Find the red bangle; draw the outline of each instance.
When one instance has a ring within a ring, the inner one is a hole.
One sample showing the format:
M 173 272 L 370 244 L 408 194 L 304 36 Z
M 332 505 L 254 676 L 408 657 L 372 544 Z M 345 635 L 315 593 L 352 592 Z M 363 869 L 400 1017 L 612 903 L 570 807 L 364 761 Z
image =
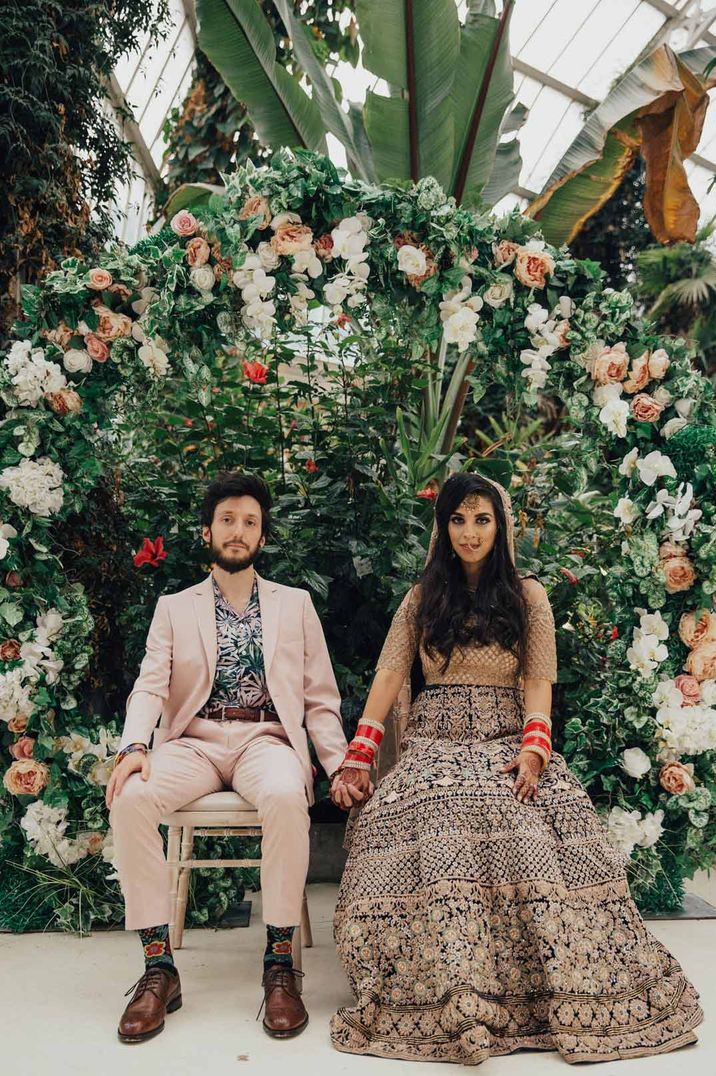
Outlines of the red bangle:
M 544 732 L 549 737 L 551 734 L 551 728 L 547 723 L 539 719 L 532 719 L 526 723 L 523 730 L 524 734 L 530 731 L 537 731 Z

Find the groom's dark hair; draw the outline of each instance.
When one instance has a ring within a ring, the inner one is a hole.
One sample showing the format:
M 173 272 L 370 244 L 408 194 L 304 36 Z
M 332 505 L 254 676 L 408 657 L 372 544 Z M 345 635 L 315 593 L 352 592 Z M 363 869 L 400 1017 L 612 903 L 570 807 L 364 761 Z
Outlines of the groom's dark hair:
M 203 526 L 211 527 L 217 505 L 222 501 L 231 497 L 251 496 L 257 500 L 261 508 L 262 520 L 262 536 L 268 539 L 271 529 L 270 511 L 272 506 L 272 496 L 265 481 L 256 475 L 234 471 L 220 473 L 212 480 L 206 490 L 201 507 L 201 522 Z

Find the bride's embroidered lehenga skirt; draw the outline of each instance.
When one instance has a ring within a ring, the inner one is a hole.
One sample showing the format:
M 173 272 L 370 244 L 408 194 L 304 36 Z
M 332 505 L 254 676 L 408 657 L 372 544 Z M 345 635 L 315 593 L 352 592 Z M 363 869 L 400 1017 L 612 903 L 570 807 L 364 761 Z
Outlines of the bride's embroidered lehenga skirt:
M 340 1009 L 331 1022 L 332 1043 L 340 1050 L 395 1058 L 473 1063 L 523 1048 L 558 1050 L 567 1062 L 614 1060 L 669 1051 L 697 1040 L 694 1029 L 703 1019 L 696 992 L 673 957 L 647 930 L 628 892 L 624 856 L 610 844 L 586 792 L 558 754 L 541 779 L 537 803 L 521 804 L 512 793 L 513 775 L 499 772 L 519 749 L 523 716 L 521 691 L 501 686 L 429 686 L 414 703 L 400 760 L 358 815 L 334 920 L 335 941 L 356 999 L 354 1007 Z

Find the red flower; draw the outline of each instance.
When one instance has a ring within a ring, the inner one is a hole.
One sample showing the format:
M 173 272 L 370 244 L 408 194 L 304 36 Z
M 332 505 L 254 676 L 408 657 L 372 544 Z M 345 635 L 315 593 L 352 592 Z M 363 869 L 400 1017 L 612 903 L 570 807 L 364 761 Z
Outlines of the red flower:
M 277 955 L 290 954 L 292 950 L 291 941 L 275 941 L 272 946 L 272 952 Z
M 24 580 L 17 571 L 7 571 L 5 578 L 5 586 L 12 588 L 21 588 L 24 584 Z
M 166 943 L 162 941 L 154 941 L 145 946 L 145 955 L 148 957 L 156 957 L 162 955 L 166 952 Z
M 253 362 L 243 361 L 243 371 L 246 378 L 253 383 L 258 384 L 265 384 L 267 379 L 268 367 L 257 360 Z
M 312 474 L 318 472 L 318 466 L 313 458 L 306 461 L 305 467 L 308 472 Z
M 613 626 L 611 630 L 611 639 L 613 640 L 617 639 L 619 634 L 617 626 Z
M 437 498 L 438 494 L 437 488 L 429 485 L 418 491 L 416 495 L 418 498 L 433 501 Z
M 578 580 L 575 574 L 565 567 L 561 567 L 560 570 L 567 580 L 573 585 L 578 585 Z
M 343 312 L 336 317 L 334 323 L 339 327 L 343 327 L 351 323 L 351 317 L 347 313 Z
M 189 428 L 193 427 L 193 420 L 189 418 L 185 418 L 184 421 L 184 425 Z
M 140 567 L 145 564 L 150 564 L 155 567 L 159 566 L 160 561 L 166 558 L 167 554 L 164 550 L 164 540 L 162 536 L 158 536 L 155 542 L 148 538 L 144 538 L 142 547 L 140 551 L 134 555 L 133 562 L 136 567 Z

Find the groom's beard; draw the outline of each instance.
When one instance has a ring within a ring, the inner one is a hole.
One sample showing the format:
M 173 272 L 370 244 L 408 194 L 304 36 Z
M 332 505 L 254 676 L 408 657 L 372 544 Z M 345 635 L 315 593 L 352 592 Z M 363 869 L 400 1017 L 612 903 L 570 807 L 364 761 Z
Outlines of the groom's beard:
M 252 565 L 258 557 L 262 547 L 258 544 L 253 551 L 249 551 L 244 548 L 230 548 L 222 549 L 216 546 L 212 539 L 209 545 L 209 557 L 211 562 L 229 574 L 233 574 L 246 569 Z

